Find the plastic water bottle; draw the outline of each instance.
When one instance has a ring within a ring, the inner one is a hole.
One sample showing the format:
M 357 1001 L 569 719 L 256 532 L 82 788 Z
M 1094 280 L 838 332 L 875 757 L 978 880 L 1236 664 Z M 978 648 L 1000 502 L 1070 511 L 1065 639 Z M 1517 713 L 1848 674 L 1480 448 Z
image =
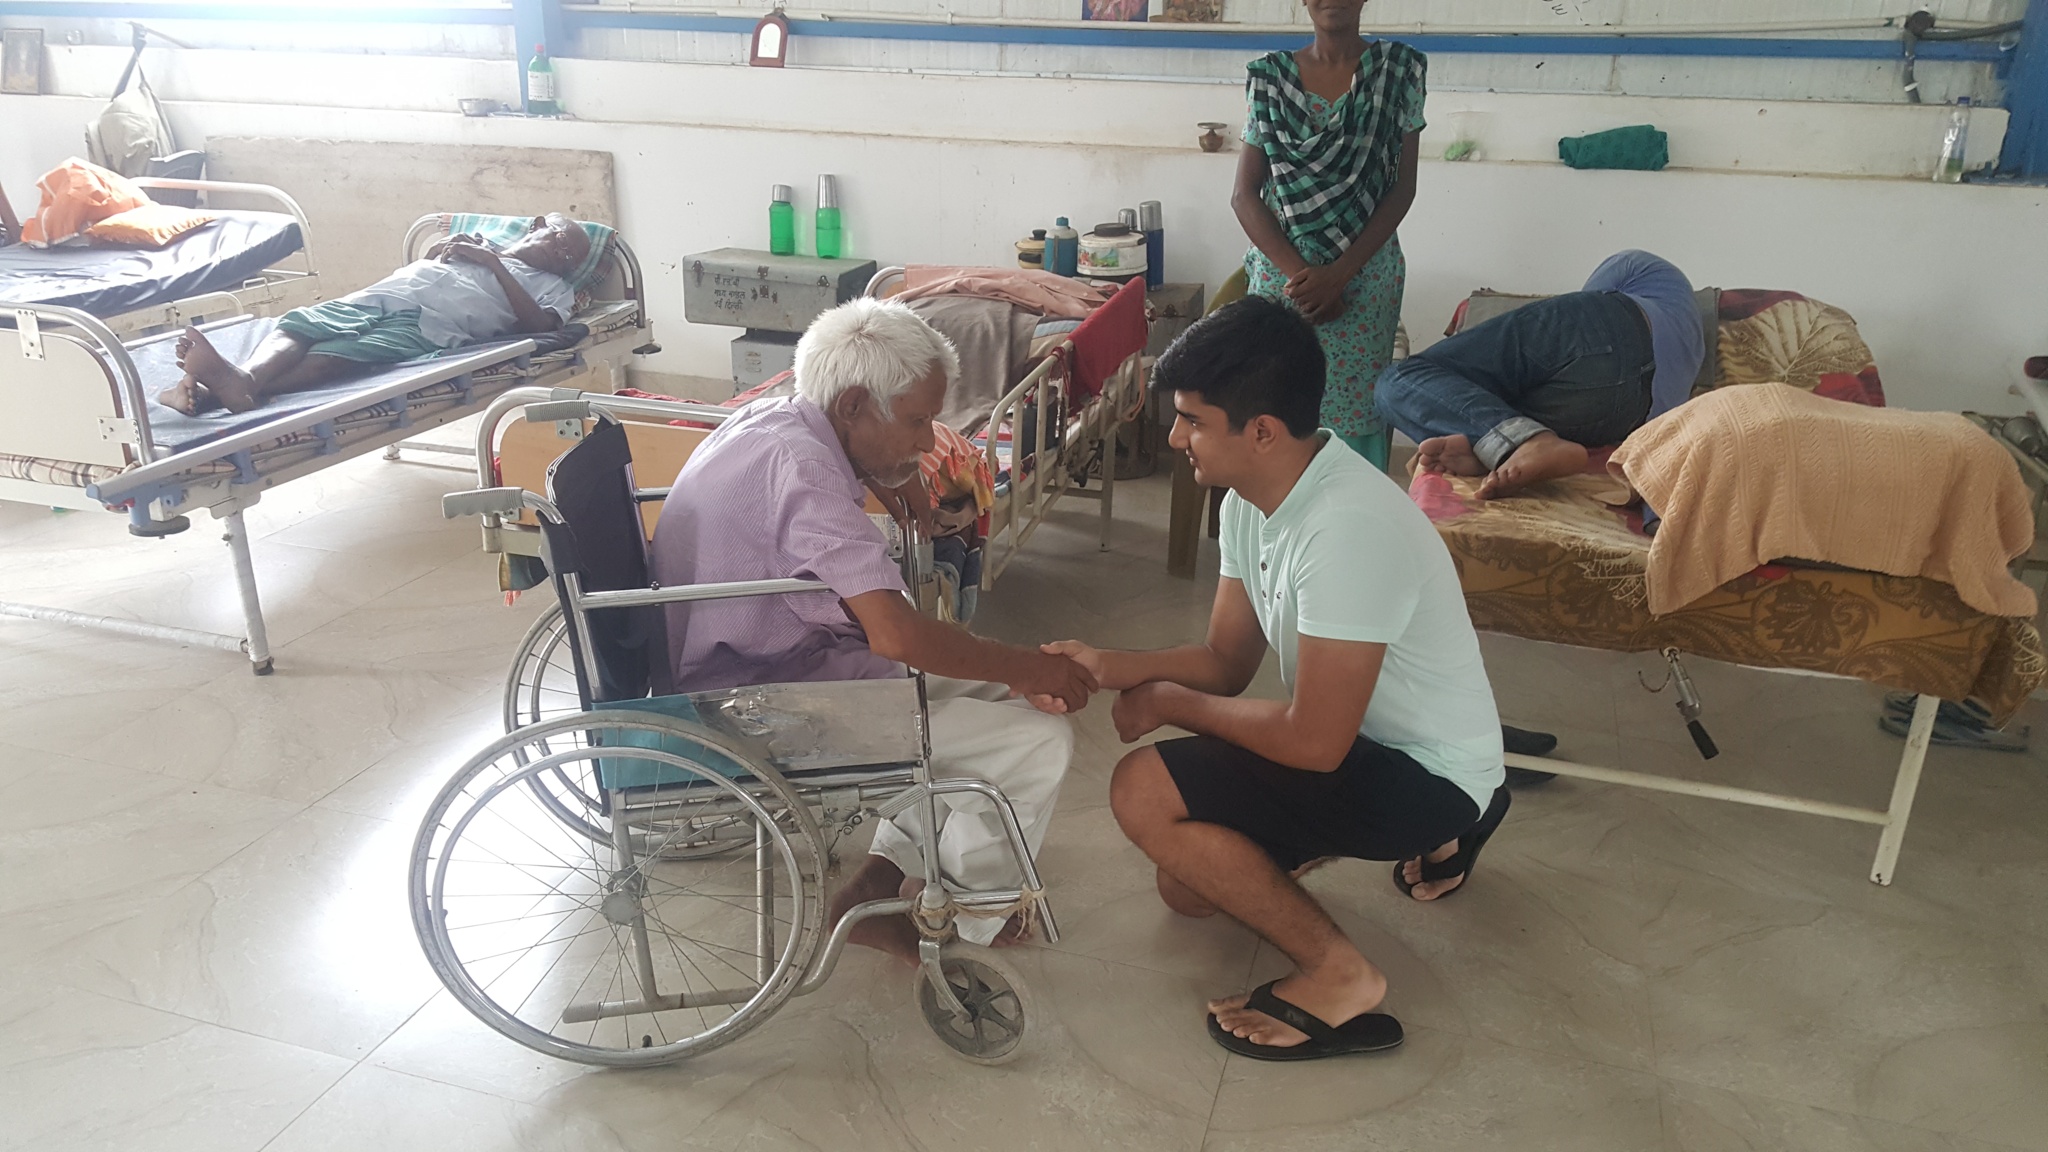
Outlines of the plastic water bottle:
M 838 259 L 842 251 L 842 224 L 838 188 L 835 177 L 829 174 L 819 175 L 817 206 L 815 213 L 815 229 L 816 251 L 819 258 Z
M 1058 217 L 1054 228 L 1048 230 L 1045 241 L 1044 270 L 1072 278 L 1078 274 L 1078 232 L 1070 226 L 1068 218 Z
M 1964 176 L 1969 122 L 1973 104 L 1969 97 L 1960 97 L 1952 111 L 1949 123 L 1944 133 L 1942 149 L 1934 177 L 1936 183 L 1959 184 Z
M 789 185 L 772 185 L 769 219 L 770 229 L 770 253 L 776 255 L 793 255 L 796 249 L 795 236 L 795 219 L 793 203 L 793 190 Z
M 527 67 L 527 95 L 526 110 L 531 116 L 556 116 L 561 112 L 557 96 L 554 71 L 543 44 L 536 44 L 534 54 Z

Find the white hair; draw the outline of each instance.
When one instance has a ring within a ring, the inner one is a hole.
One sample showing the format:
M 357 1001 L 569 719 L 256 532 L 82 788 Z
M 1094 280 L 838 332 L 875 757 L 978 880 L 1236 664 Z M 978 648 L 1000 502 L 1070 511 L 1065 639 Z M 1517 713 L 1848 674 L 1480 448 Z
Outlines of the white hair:
M 794 368 L 797 393 L 821 408 L 829 408 L 844 392 L 864 386 L 888 414 L 891 402 L 929 374 L 935 365 L 943 367 L 949 391 L 957 381 L 959 373 L 958 355 L 952 343 L 904 304 L 862 296 L 822 314 L 809 326 L 797 345 Z

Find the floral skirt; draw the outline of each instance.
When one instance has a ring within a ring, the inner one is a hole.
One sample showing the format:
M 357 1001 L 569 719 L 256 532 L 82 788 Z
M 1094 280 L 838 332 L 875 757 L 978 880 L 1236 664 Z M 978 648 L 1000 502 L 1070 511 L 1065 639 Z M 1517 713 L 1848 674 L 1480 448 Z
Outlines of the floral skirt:
M 1316 326 L 1327 361 L 1327 379 L 1321 421 L 1379 468 L 1387 468 L 1391 434 L 1374 409 L 1373 394 L 1380 375 L 1392 361 L 1405 284 L 1405 260 L 1397 238 L 1391 238 L 1346 287 L 1347 308 L 1337 319 Z M 1252 247 L 1245 259 L 1250 293 L 1285 302 L 1284 290 L 1287 280 L 1263 253 Z

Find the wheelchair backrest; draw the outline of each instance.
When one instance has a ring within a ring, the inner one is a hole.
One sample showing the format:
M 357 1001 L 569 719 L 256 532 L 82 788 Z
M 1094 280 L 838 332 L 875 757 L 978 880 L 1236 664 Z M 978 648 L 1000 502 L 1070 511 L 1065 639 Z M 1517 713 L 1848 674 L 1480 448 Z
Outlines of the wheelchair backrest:
M 585 592 L 648 589 L 652 581 L 635 491 L 630 450 L 623 426 L 600 419 L 581 442 L 547 468 L 547 494 L 566 522 L 559 526 L 542 521 L 557 591 L 566 615 L 572 612 L 562 577 L 575 572 Z M 577 675 L 584 705 L 668 694 L 670 677 L 665 613 L 659 606 L 594 611 L 589 614 L 589 629 L 595 648 L 596 683 L 589 683 L 580 640 L 573 626 L 568 634 L 577 656 Z

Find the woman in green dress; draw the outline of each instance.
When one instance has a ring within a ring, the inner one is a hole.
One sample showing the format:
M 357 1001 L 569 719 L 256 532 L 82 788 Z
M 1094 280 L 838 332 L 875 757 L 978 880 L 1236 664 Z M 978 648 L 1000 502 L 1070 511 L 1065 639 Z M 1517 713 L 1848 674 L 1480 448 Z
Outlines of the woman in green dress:
M 1329 366 L 1322 421 L 1378 467 L 1387 467 L 1391 435 L 1373 408 L 1373 388 L 1393 353 L 1407 269 L 1395 232 L 1415 198 L 1427 57 L 1402 43 L 1362 38 L 1359 19 L 1366 0 L 1303 0 L 1316 27 L 1313 43 L 1295 52 L 1274 52 L 1248 64 L 1247 119 L 1231 207 L 1253 246 L 1245 257 L 1250 293 L 1287 301 L 1316 325 Z

